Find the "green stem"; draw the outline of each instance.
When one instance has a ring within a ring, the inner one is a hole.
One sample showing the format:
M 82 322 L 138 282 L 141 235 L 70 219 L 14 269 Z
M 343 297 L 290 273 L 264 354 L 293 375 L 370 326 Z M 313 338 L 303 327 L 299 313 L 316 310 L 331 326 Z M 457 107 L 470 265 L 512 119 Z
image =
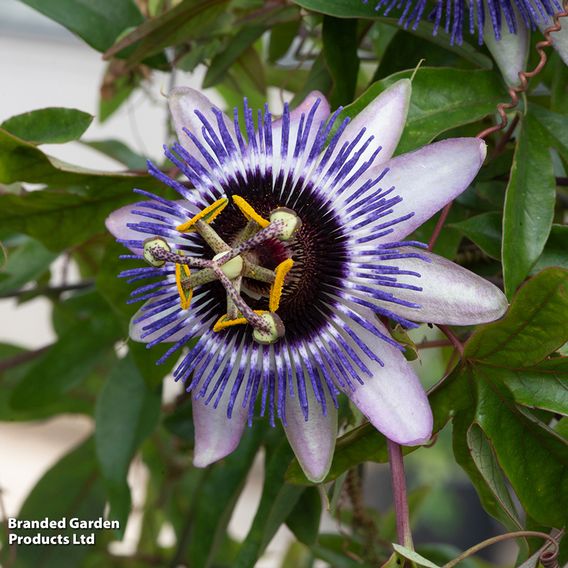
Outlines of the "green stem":
M 558 543 L 555 538 L 543 532 L 531 531 L 516 531 L 493 537 L 475 545 L 465 551 L 456 558 L 443 566 L 443 568 L 452 568 L 462 561 L 471 556 L 482 549 L 497 543 L 514 538 L 529 537 L 543 538 L 549 541 L 554 547 L 554 552 L 558 551 Z

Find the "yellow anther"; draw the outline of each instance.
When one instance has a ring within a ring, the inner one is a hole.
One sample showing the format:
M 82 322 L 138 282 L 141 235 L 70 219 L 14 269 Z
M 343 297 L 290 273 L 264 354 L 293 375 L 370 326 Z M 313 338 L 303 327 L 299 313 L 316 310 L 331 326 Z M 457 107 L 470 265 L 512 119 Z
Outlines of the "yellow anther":
M 279 307 L 285 278 L 292 267 L 294 263 L 292 259 L 287 259 L 278 265 L 275 270 L 275 279 L 271 287 L 269 298 L 269 310 L 272 312 L 276 312 Z
M 233 195 L 232 197 L 235 204 L 240 210 L 243 214 L 247 220 L 252 220 L 256 222 L 260 227 L 265 228 L 270 224 L 270 221 L 265 219 L 258 214 L 254 209 L 246 200 L 241 197 L 237 195 Z
M 201 211 L 189 220 L 175 228 L 180 232 L 194 231 L 193 226 L 197 221 L 202 220 L 209 225 L 224 209 L 228 203 L 228 198 L 221 198 Z
M 213 328 L 213 332 L 218 332 L 226 328 L 238 325 L 246 324 L 249 322 L 243 317 L 239 317 L 235 319 L 229 320 L 227 314 L 225 314 L 216 322 Z M 253 310 L 257 315 L 261 315 L 268 312 L 264 310 Z
M 187 290 L 187 294 L 182 283 L 182 269 L 188 279 L 190 276 L 190 268 L 186 265 L 176 264 L 175 267 L 176 284 L 178 292 L 180 299 L 180 305 L 182 310 L 187 310 L 190 306 L 193 294 L 193 289 L 189 286 Z

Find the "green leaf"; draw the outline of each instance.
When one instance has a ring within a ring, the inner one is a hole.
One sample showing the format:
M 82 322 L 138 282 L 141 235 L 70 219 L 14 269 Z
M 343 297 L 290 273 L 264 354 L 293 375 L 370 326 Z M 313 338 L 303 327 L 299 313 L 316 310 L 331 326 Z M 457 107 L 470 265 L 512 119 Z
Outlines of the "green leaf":
M 189 565 L 206 568 L 210 567 L 215 559 L 218 547 L 222 542 L 226 533 L 226 528 L 253 462 L 262 439 L 262 428 L 254 427 L 246 430 L 236 451 L 223 460 L 210 467 L 208 477 L 201 486 L 197 496 L 197 500 L 192 508 L 193 519 L 199 519 L 192 528 L 187 552 L 181 548 L 179 554 L 179 561 L 187 561 Z
M 148 56 L 160 52 L 166 47 L 177 44 L 179 42 L 197 38 L 209 33 L 212 27 L 219 19 L 227 7 L 229 0 L 183 0 L 178 5 L 159 16 L 145 22 L 122 38 L 104 54 L 107 59 L 118 54 L 130 46 L 138 44 L 127 60 L 128 65 L 132 67 L 143 60 Z
M 206 88 L 212 87 L 224 79 L 226 74 L 229 69 L 265 31 L 265 27 L 260 25 L 253 26 L 245 26 L 239 30 L 222 51 L 214 57 L 203 80 L 203 87 Z
M 54 402 L 89 376 L 99 361 L 106 355 L 119 335 L 119 329 L 112 314 L 102 312 L 86 321 L 79 321 L 61 336 L 34 364 L 14 390 L 10 400 L 11 406 L 16 410 L 29 410 L 41 407 Z
M 500 78 L 496 73 L 482 70 L 466 70 L 447 68 L 420 68 L 412 81 L 412 93 L 406 125 L 397 149 L 397 154 L 405 153 L 426 144 L 445 131 L 476 121 L 494 112 L 495 107 L 506 95 Z M 343 110 L 338 121 L 338 125 L 344 117 L 354 117 L 388 87 L 403 78 L 410 78 L 415 71 L 409 70 L 396 73 L 373 84 L 357 99 Z
M 17 517 L 20 519 L 39 520 L 46 518 L 54 520 L 75 518 L 93 520 L 103 516 L 105 503 L 104 490 L 97 469 L 91 438 L 65 456 L 45 473 L 27 497 Z M 14 568 L 27 568 L 34 566 L 45 568 L 59 568 L 63 566 L 81 566 L 84 558 L 92 551 L 92 546 L 64 545 L 50 545 L 48 546 L 18 546 Z M 54 530 L 42 530 L 41 534 L 47 534 L 67 536 L 71 543 L 72 533 L 85 534 L 90 533 L 67 528 Z M 97 532 L 94 537 L 101 538 L 101 533 Z
M 121 33 L 128 28 L 139 25 L 143 21 L 143 17 L 133 0 L 98 0 L 94 1 L 76 0 L 19 0 L 62 25 L 80 37 L 88 44 L 95 49 L 102 52 L 109 48 Z
M 422 556 L 415 551 L 407 548 L 398 544 L 393 543 L 392 545 L 395 551 L 401 556 L 420 566 L 423 566 L 427 568 L 440 568 L 440 567 L 426 558 Z
M 33 144 L 56 143 L 64 143 L 78 139 L 90 125 L 94 117 L 87 113 L 75 109 L 51 107 L 32 111 L 11 117 L 3 122 L 0 127 L 14 135 Z
M 136 200 L 131 190 L 135 187 L 150 190 L 164 187 L 149 176 L 100 172 L 78 168 L 48 156 L 36 147 L 0 129 L 0 183 L 12 183 L 18 181 L 47 184 L 49 189 L 31 192 L 20 195 L 8 194 L 0 195 L 0 224 L 3 230 L 24 233 L 42 242 L 48 249 L 56 251 L 81 243 L 93 234 L 104 232 L 104 219 L 115 209 Z
M 559 420 L 554 429 L 556 433 L 568 441 L 568 419 L 566 418 L 561 418 L 563 419 Z
M 164 427 L 172 434 L 192 444 L 195 436 L 195 431 L 193 422 L 191 398 L 188 396 L 186 400 L 180 405 L 170 414 L 164 418 L 163 423 Z
M 122 164 L 131 170 L 137 170 L 146 171 L 147 167 L 147 163 L 146 158 L 134 152 L 125 144 L 121 141 L 113 139 L 105 140 L 82 141 L 83 145 L 90 147 Z
M 119 273 L 127 268 L 132 264 L 120 258 L 120 255 L 124 254 L 126 249 L 121 245 L 115 242 L 109 242 L 101 264 L 102 265 L 96 279 L 96 286 L 98 290 L 119 317 L 125 334 L 127 334 L 131 317 L 135 314 L 139 307 L 134 304 L 127 304 L 132 288 L 122 280 L 117 277 Z
M 503 246 L 502 253 L 505 290 L 508 298 L 528 274 L 532 266 L 542 253 L 552 226 L 556 196 L 556 188 L 551 154 L 549 150 L 548 135 L 541 125 L 528 113 L 523 119 L 515 153 L 505 200 L 503 227 Z
M 279 527 L 284 523 L 296 504 L 303 490 L 301 487 L 285 484 L 284 475 L 293 455 L 292 451 L 286 439 L 283 439 L 267 461 L 263 489 L 261 499 L 251 527 L 233 564 L 233 568 L 248 568 L 255 565 L 257 560 L 262 554 Z
M 285 56 L 291 47 L 294 40 L 298 34 L 301 22 L 299 18 L 290 22 L 286 22 L 273 27 L 270 33 L 270 37 L 268 53 L 268 61 L 274 63 Z
M 389 327 L 389 333 L 393 339 L 399 343 L 404 349 L 404 355 L 407 361 L 413 361 L 419 358 L 418 350 L 414 341 L 410 337 L 406 329 L 398 323 Z
M 544 129 L 547 132 L 549 139 L 548 145 L 555 147 L 564 158 L 568 162 L 568 116 L 551 111 L 535 104 L 531 104 L 529 113 Z
M 481 430 L 478 435 L 478 446 L 474 445 L 476 434 L 468 435 L 474 418 L 475 408 L 473 403 L 470 408 L 457 414 L 453 420 L 453 452 L 457 463 L 464 469 L 474 486 L 478 494 L 482 505 L 485 510 L 502 524 L 510 530 L 520 530 L 524 528 L 521 520 L 514 506 L 510 506 L 512 497 L 507 487 L 504 474 L 498 465 L 493 450 L 489 449 L 489 444 L 485 435 Z M 458 373 L 458 381 L 474 402 L 476 395 L 473 386 L 472 377 L 460 369 Z M 473 456 L 472 446 L 477 449 L 476 460 Z M 481 453 L 480 443 L 483 443 L 484 454 Z
M 130 463 L 143 440 L 150 435 L 157 425 L 160 412 L 161 397 L 159 389 L 149 389 L 131 357 L 127 356 L 116 365 L 98 399 L 95 414 L 96 420 L 95 439 L 97 456 L 107 488 L 111 509 L 111 516 L 120 522 L 120 536 L 123 536 L 130 509 L 130 491 L 126 479 Z
M 251 46 L 240 56 L 231 70 L 230 76 L 235 80 L 236 75 L 241 77 L 237 82 L 240 86 L 240 90 L 244 93 L 249 93 L 254 88 L 260 97 L 256 107 L 261 109 L 263 105 L 260 100 L 265 100 L 266 92 L 266 82 L 263 64 L 258 53 L 255 48 Z M 255 98 L 251 97 L 250 104 Z M 245 82 L 241 82 L 244 78 Z
M 210 60 L 221 51 L 223 50 L 224 44 L 221 38 L 216 37 L 206 40 L 196 41 L 194 46 L 186 53 L 179 58 L 176 62 L 176 68 L 183 71 L 193 72 L 197 66 Z
M 314 568 L 314 559 L 308 548 L 299 542 L 292 541 L 288 546 L 284 556 L 278 568 Z
M 471 217 L 461 222 L 448 224 L 447 226 L 458 230 L 477 245 L 488 255 L 496 259 L 500 259 L 501 255 L 502 215 L 498 212 L 489 212 Z
M 23 244 L 18 247 L 14 251 L 10 250 L 7 262 L 0 270 L 0 296 L 19 290 L 24 284 L 37 279 L 48 270 L 50 265 L 55 259 L 57 255 L 49 251 L 40 243 L 32 239 L 26 239 Z
M 510 392 L 494 381 L 495 369 L 485 366 L 479 365 L 472 368 L 472 376 L 477 394 L 477 405 L 475 415 L 475 422 L 484 433 L 496 456 L 500 467 L 510 483 L 527 513 L 538 522 L 548 526 L 563 526 L 566 520 L 565 504 L 568 499 L 568 445 L 549 428 L 535 419 L 532 415 L 515 404 Z
M 322 511 L 322 506 L 321 497 L 318 489 L 314 487 L 307 487 L 300 496 L 296 504 L 286 520 L 287 525 L 299 541 L 307 545 L 311 545 L 315 543 L 318 535 Z
M 521 287 L 513 299 L 509 311 L 501 320 L 479 327 L 465 345 L 464 357 L 471 360 L 480 360 L 487 363 L 509 367 L 523 367 L 535 365 L 568 341 L 568 327 L 566 323 L 568 316 L 568 270 L 557 268 L 549 268 L 538 274 Z
M 475 422 L 469 428 L 466 434 L 467 446 L 471 457 L 484 481 L 488 486 L 499 503 L 500 507 L 505 510 L 512 520 L 516 521 L 517 528 L 521 526 L 515 507 L 514 501 L 507 487 L 507 480 L 500 468 L 490 441 L 480 427 Z
M 40 406 L 31 409 L 21 410 L 14 409 L 10 404 L 10 400 L 13 395 L 14 390 L 26 375 L 35 362 L 36 352 L 9 344 L 0 343 L 0 366 L 10 362 L 12 358 L 20 358 L 18 363 L 0 372 L 0 378 L 3 394 L 0 398 L 0 421 L 6 422 L 39 420 L 63 413 L 81 413 L 91 415 L 92 403 L 81 396 L 73 396 L 69 395 L 62 397 L 51 403 L 46 402 Z
M 266 73 L 267 84 L 280 89 L 280 88 L 294 92 L 300 91 L 306 83 L 309 73 L 308 69 L 300 69 L 291 74 L 288 69 L 282 67 L 270 66 L 265 69 Z
M 568 226 L 564 225 L 552 225 L 551 232 L 544 249 L 543 252 L 531 270 L 531 273 L 536 273 L 546 268 L 555 266 L 568 269 Z
M 552 358 L 541 363 L 537 366 L 520 370 L 495 371 L 495 379 L 502 380 L 512 394 L 517 403 L 528 408 L 541 409 L 568 417 L 568 358 L 562 357 L 560 358 Z
M 330 96 L 330 101 L 332 109 L 353 102 L 359 68 L 357 26 L 357 20 L 342 20 L 329 16 L 324 16 L 322 34 L 324 58 L 333 80 L 333 89 Z
M 523 408 L 523 401 L 517 401 L 514 393 L 508 387 L 511 381 L 519 380 L 513 371 L 482 365 L 467 365 L 457 371 L 462 388 L 467 392 L 472 404 L 455 415 L 453 428 L 454 452 L 457 461 L 465 470 L 474 484 L 484 507 L 488 512 L 511 530 L 518 530 L 524 528 L 508 488 L 511 487 L 528 515 L 547 526 L 555 526 L 563 523 L 562 519 L 565 515 L 563 507 L 568 491 L 568 447 L 562 439 Z M 533 379 L 536 369 L 521 372 L 528 382 Z

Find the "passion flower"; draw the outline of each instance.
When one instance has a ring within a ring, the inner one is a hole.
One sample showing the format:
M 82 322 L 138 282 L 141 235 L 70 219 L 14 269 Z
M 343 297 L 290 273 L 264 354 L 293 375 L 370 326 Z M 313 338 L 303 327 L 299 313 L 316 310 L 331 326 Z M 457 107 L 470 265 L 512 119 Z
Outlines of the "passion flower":
M 125 270 L 121 275 L 131 282 L 152 279 L 132 292 L 132 302 L 145 301 L 132 321 L 130 336 L 151 346 L 164 342 L 173 344 L 159 362 L 187 348 L 173 374 L 192 394 L 196 438 L 194 464 L 203 467 L 234 451 L 248 420 L 250 424 L 257 408 L 274 424 L 276 417 L 282 422 L 287 436 L 308 478 L 320 482 L 328 471 L 336 440 L 338 397 L 344 392 L 378 430 L 399 444 L 414 445 L 428 441 L 432 430 L 432 416 L 425 391 L 383 322 L 388 319 L 410 328 L 421 322 L 470 325 L 500 318 L 507 306 L 503 293 L 484 279 L 426 250 L 420 243 L 402 240 L 469 185 L 484 161 L 485 143 L 475 137 L 445 140 L 392 159 L 404 126 L 411 92 L 411 82 L 403 79 L 382 93 L 352 121 L 340 119 L 340 109 L 332 114 L 322 94 L 313 93 L 292 113 L 285 104 L 282 117 L 274 121 L 267 107 L 255 115 L 244 101 L 244 121 L 236 108 L 232 120 L 200 93 L 190 88 L 176 88 L 168 95 L 179 142 L 164 151 L 189 184 L 150 165 L 149 172 L 181 195 L 177 202 L 137 189 L 146 200 L 123 208 L 108 217 L 107 228 L 134 253 L 125 257 L 146 265 Z

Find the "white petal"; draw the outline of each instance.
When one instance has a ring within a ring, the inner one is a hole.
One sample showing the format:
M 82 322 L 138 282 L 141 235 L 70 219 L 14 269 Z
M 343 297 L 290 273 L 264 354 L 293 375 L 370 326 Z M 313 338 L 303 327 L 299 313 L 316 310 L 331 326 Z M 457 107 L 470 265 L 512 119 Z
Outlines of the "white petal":
M 467 188 L 481 167 L 486 154 L 486 143 L 476 138 L 456 138 L 442 141 L 428 145 L 416 151 L 394 158 L 381 166 L 390 168 L 382 183 L 384 187 L 395 186 L 394 194 L 399 195 L 404 200 L 395 206 L 392 218 L 398 218 L 414 212 L 411 218 L 394 226 L 393 231 L 385 239 L 389 241 L 396 241 L 404 238 Z
M 389 289 L 398 298 L 420 304 L 420 309 L 403 307 L 396 304 L 379 302 L 383 306 L 404 317 L 413 321 L 455 325 L 473 325 L 493 321 L 501 317 L 507 309 L 507 299 L 501 290 L 483 278 L 440 256 L 417 249 L 416 252 L 429 258 L 431 263 L 414 258 L 381 261 L 381 264 L 396 266 L 403 270 L 415 271 L 421 274 L 420 278 L 409 276 L 397 276 L 400 282 L 423 287 L 422 291 L 402 289 Z
M 204 164 L 204 160 L 201 153 L 196 146 L 184 131 L 184 129 L 189 130 L 207 149 L 208 146 L 204 139 L 202 134 L 203 124 L 194 111 L 198 110 L 218 133 L 217 118 L 212 109 L 218 107 L 211 102 L 207 97 L 196 90 L 188 87 L 176 87 L 168 94 L 168 102 L 178 139 L 181 145 L 195 158 Z M 223 118 L 228 129 L 232 136 L 234 142 L 234 129 L 233 122 L 227 116 L 223 114 Z
M 195 441 L 193 465 L 199 468 L 203 468 L 229 455 L 237 448 L 247 423 L 248 417 L 248 408 L 241 408 L 242 396 L 237 400 L 231 418 L 227 417 L 227 406 L 230 396 L 232 383 L 230 379 L 228 385 L 223 394 L 217 408 L 213 408 L 213 400 L 208 405 L 204 404 L 204 398 L 196 399 L 192 396 L 192 406 L 195 431 Z
M 284 429 L 289 442 L 307 478 L 316 483 L 321 482 L 326 476 L 330 467 L 334 451 L 337 433 L 337 411 L 326 388 L 326 399 L 327 405 L 326 416 L 324 416 L 320 405 L 316 400 L 311 383 L 306 385 L 309 407 L 309 416 L 306 422 L 296 394 L 292 399 L 287 388 L 286 403 L 286 415 L 287 425 Z
M 409 106 L 411 93 L 411 82 L 407 79 L 401 79 L 388 88 L 379 95 L 357 115 L 353 119 L 346 128 L 342 136 L 342 140 L 353 140 L 362 128 L 366 129 L 364 139 L 373 134 L 374 139 L 360 159 L 360 163 L 369 159 L 378 146 L 383 146 L 375 160 L 374 165 L 378 165 L 390 159 L 393 154 L 400 139 L 405 124 Z
M 139 222 L 142 220 L 140 216 L 134 215 L 131 212 L 137 208 L 137 203 L 124 206 L 114 211 L 106 218 L 105 223 L 107 230 L 116 238 L 122 240 L 136 240 L 141 241 L 141 247 L 129 246 L 130 250 L 136 254 L 141 254 L 143 249 L 142 245 L 142 241 L 147 237 L 145 235 L 128 227 L 128 224 Z
M 416 445 L 427 442 L 432 435 L 433 419 L 427 396 L 417 376 L 400 351 L 355 324 L 356 332 L 367 345 L 383 361 L 384 367 L 374 361 L 366 360 L 373 376 L 364 378 L 364 385 L 357 384 L 354 392 L 346 389 L 346 393 L 352 401 L 377 429 L 391 440 L 403 445 Z M 389 334 L 370 311 L 365 310 L 365 318 L 370 319 L 382 332 Z
M 490 17 L 486 18 L 484 29 L 484 34 L 485 42 L 488 48 L 496 62 L 506 82 L 510 86 L 517 86 L 520 84 L 518 73 L 526 69 L 529 48 L 530 34 L 527 27 L 518 14 L 516 9 L 514 9 L 517 26 L 517 33 L 510 33 L 506 24 L 501 27 L 501 40 L 496 39 Z

